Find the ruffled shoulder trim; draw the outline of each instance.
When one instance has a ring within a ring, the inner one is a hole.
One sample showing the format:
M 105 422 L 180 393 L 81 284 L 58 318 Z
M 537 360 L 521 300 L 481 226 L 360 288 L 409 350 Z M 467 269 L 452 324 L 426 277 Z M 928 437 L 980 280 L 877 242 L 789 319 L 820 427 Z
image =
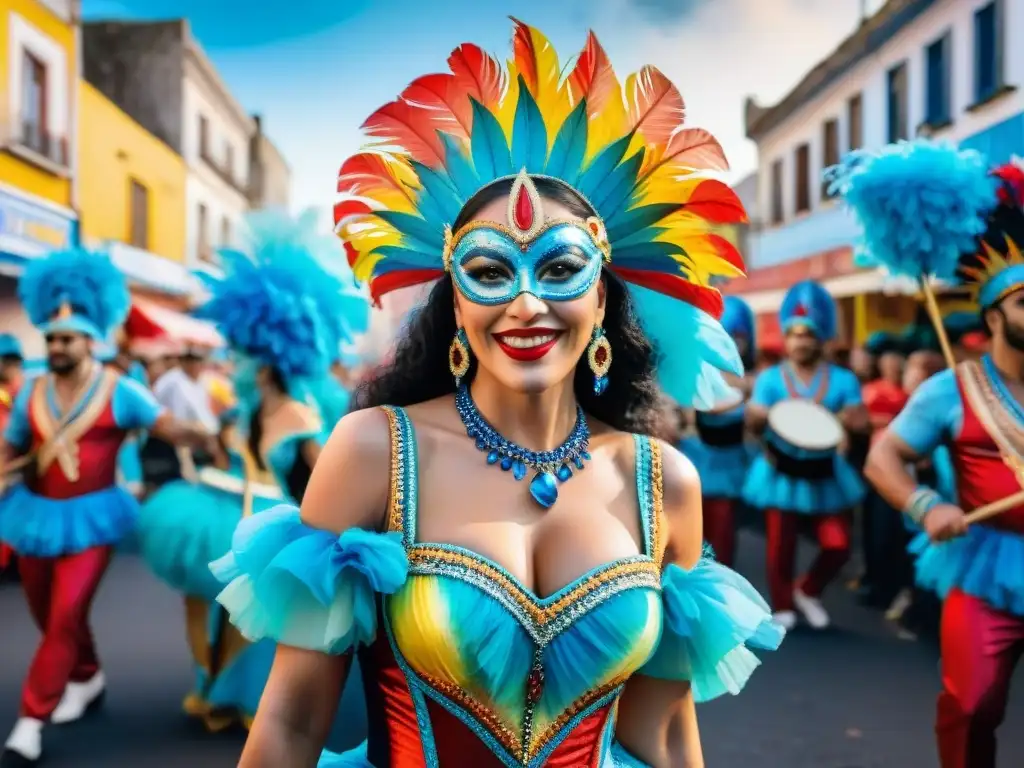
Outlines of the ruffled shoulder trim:
M 664 614 L 663 632 L 657 650 L 639 673 L 655 678 L 671 680 L 689 680 L 696 702 L 708 701 L 727 693 L 738 694 L 760 662 L 751 649 L 774 651 L 778 648 L 786 631 L 773 621 L 769 606 L 749 582 L 737 573 L 713 560 L 705 554 L 691 570 L 672 564 L 666 566 L 662 578 Z
M 216 599 L 228 611 L 231 621 L 250 642 L 266 638 L 288 645 L 336 654 L 373 642 L 377 627 L 376 594 L 394 594 L 406 580 L 409 565 L 399 534 L 350 529 L 339 535 L 306 526 L 301 520 L 296 506 L 281 505 L 243 520 L 234 533 L 231 552 L 210 565 L 216 578 L 227 585 Z

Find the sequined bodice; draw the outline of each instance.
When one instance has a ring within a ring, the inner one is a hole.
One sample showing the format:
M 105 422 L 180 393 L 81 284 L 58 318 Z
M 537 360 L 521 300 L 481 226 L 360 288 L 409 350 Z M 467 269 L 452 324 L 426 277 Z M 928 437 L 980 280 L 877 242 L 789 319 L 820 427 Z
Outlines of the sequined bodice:
M 610 739 L 615 703 L 625 681 L 647 661 L 659 643 L 662 615 L 657 519 L 660 505 L 661 459 L 656 442 L 637 436 L 637 477 L 645 552 L 595 568 L 547 598 L 540 598 L 502 567 L 478 554 L 458 546 L 416 542 L 416 445 L 407 416 L 400 409 L 389 410 L 394 446 L 392 501 L 388 526 L 403 535 L 410 564 L 409 578 L 401 589 L 384 602 L 383 613 L 391 650 L 408 683 L 416 708 L 425 765 L 436 765 L 428 755 L 437 753 L 436 723 L 429 713 L 439 707 L 464 725 L 463 737 L 484 741 L 496 766 L 599 765 Z M 579 726 L 600 712 L 598 727 Z

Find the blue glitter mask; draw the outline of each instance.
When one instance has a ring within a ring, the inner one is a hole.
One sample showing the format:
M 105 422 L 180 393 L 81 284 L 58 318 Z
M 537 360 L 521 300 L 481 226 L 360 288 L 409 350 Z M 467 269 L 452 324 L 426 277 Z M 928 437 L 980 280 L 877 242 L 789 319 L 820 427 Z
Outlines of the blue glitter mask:
M 484 221 L 472 221 L 453 236 L 450 231 L 446 233 L 445 264 L 460 292 L 475 304 L 488 305 L 509 303 L 522 293 L 529 293 L 545 301 L 571 301 L 586 294 L 599 280 L 603 263 L 609 259 L 610 252 L 603 224 L 595 216 L 583 221 L 566 219 L 544 220 L 541 199 L 529 176 L 521 171 L 510 191 L 506 224 Z

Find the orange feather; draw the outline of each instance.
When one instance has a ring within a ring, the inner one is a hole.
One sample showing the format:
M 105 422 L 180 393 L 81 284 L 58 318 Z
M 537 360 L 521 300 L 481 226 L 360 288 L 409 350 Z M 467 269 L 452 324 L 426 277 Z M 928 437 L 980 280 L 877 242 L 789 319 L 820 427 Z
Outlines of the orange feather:
M 721 171 L 728 170 L 729 166 L 720 143 L 706 130 L 698 128 L 690 128 L 678 131 L 672 135 L 664 149 L 648 152 L 640 176 L 641 181 L 662 170 L 677 176 L 695 170 L 712 170 Z
M 743 205 L 734 191 L 725 183 L 712 179 L 703 179 L 693 189 L 688 199 L 683 205 L 683 210 L 716 224 L 743 224 L 748 222 L 747 214 Z
M 464 141 L 468 141 L 472 126 L 472 107 L 463 84 L 453 74 L 432 74 L 417 78 L 403 91 L 401 98 L 421 116 L 427 126 L 434 130 L 442 131 Z
M 402 101 L 393 101 L 385 105 L 370 115 L 361 127 L 368 136 L 376 137 L 378 145 L 389 146 L 400 146 L 414 159 L 430 167 L 435 168 L 443 166 L 444 158 L 442 144 L 433 127 L 422 111 Z
M 396 160 L 390 160 L 379 154 L 372 152 L 362 152 L 347 159 L 340 169 L 337 185 L 337 192 L 348 195 L 373 198 L 400 195 L 410 207 L 416 205 L 408 184 L 415 180 L 413 171 Z M 409 178 L 404 182 L 399 172 L 400 168 L 406 170 Z
M 605 51 L 592 31 L 588 36 L 587 42 L 566 82 L 571 107 L 586 99 L 589 124 L 587 158 L 623 134 L 625 125 L 626 112 L 621 87 Z
M 513 52 L 514 68 L 510 66 L 510 78 L 517 73 L 522 76 L 528 88 L 536 101 L 547 128 L 549 145 L 553 142 L 555 136 L 569 112 L 569 90 L 561 81 L 561 72 L 556 51 L 546 37 L 538 30 L 512 17 L 515 27 L 513 42 Z
M 484 106 L 493 111 L 500 101 L 506 86 L 505 76 L 500 63 L 493 57 L 485 53 L 476 45 L 465 43 L 451 53 L 448 59 L 448 63 L 453 75 L 466 95 L 472 96 Z
M 672 136 L 683 124 L 685 117 L 685 103 L 679 91 L 663 73 L 649 64 L 627 79 L 626 88 L 626 98 L 629 111 L 630 126 L 642 137 L 647 145 L 666 145 Z

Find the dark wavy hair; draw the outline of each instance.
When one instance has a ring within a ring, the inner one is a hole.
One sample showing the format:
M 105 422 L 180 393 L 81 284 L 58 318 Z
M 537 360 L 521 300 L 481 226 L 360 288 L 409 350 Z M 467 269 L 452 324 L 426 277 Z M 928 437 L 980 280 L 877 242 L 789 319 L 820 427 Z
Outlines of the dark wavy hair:
M 605 332 L 613 352 L 613 362 L 608 374 L 608 387 L 600 397 L 593 392 L 593 374 L 584 360 L 576 368 L 574 386 L 576 398 L 587 414 L 621 431 L 665 437 L 673 432 L 672 413 L 656 381 L 656 350 L 645 335 L 634 310 L 629 292 L 621 279 L 605 268 L 602 275 L 606 290 Z M 424 305 L 415 311 L 399 340 L 393 359 L 359 386 L 354 397 L 354 407 L 363 408 L 383 405 L 406 406 L 454 393 L 455 383 L 448 366 L 448 350 L 457 328 L 453 311 L 455 287 L 447 274 L 437 282 Z M 541 196 L 565 206 L 576 217 L 585 218 L 597 215 L 590 204 L 571 187 L 555 179 L 533 176 L 533 181 Z M 452 227 L 455 232 L 469 221 L 486 205 L 510 194 L 513 178 L 498 180 L 480 190 L 466 203 Z M 473 359 L 466 377 L 471 381 L 477 369 Z

